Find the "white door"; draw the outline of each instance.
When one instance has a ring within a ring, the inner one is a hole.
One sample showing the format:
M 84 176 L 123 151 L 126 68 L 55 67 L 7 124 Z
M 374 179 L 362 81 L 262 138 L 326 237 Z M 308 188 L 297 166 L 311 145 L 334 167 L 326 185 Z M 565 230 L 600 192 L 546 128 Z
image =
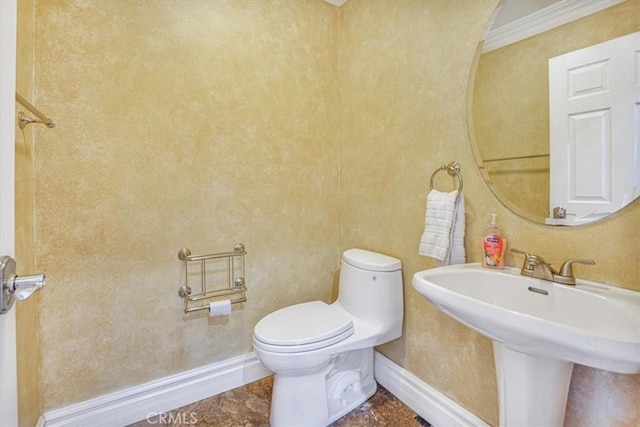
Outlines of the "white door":
M 557 206 L 564 207 L 580 221 L 594 220 L 613 212 L 634 200 L 638 195 L 639 163 L 638 119 L 640 108 L 640 32 L 549 59 L 550 156 L 550 210 Z
M 0 0 L 0 157 L 0 255 L 14 256 L 14 161 L 15 123 L 15 85 L 16 63 L 16 36 L 17 4 L 15 0 Z M 18 425 L 17 408 L 16 344 L 15 309 L 11 309 L 7 314 L 0 315 L 0 427 L 12 427 Z

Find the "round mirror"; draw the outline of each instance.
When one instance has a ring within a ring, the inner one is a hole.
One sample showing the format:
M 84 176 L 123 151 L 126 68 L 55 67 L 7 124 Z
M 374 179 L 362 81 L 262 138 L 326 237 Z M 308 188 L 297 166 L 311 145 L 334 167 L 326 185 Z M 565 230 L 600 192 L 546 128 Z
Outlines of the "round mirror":
M 521 216 L 537 223 L 553 225 L 578 225 L 595 221 L 615 212 L 640 196 L 640 22 L 640 0 L 502 0 L 491 18 L 479 47 L 469 86 L 468 118 L 471 144 L 479 168 L 492 191 L 506 206 Z

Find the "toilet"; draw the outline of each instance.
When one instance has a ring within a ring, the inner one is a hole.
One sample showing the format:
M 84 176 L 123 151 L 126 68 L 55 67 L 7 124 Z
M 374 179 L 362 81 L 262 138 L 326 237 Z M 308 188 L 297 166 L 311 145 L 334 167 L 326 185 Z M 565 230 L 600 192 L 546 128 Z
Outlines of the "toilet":
M 301 303 L 278 310 L 261 319 L 255 327 L 253 345 L 257 356 L 264 366 L 275 374 L 272 395 L 270 422 L 272 427 L 305 427 L 326 426 L 360 405 L 376 391 L 377 385 L 374 378 L 374 347 L 400 337 L 402 333 L 403 311 L 403 289 L 401 261 L 386 255 L 359 249 L 349 249 L 343 253 L 339 282 L 339 293 L 337 301 L 330 305 L 320 301 Z

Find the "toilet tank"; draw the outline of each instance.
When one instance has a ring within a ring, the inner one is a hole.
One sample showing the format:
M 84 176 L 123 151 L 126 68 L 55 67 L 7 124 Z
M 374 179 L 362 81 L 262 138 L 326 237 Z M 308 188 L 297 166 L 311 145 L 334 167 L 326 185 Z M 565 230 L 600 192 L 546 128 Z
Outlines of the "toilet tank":
M 403 283 L 401 266 L 401 261 L 395 258 L 378 253 L 359 249 L 349 249 L 343 253 L 340 273 L 338 302 L 351 314 L 368 321 L 379 323 L 383 339 L 380 343 L 397 338 L 401 335 L 403 312 Z

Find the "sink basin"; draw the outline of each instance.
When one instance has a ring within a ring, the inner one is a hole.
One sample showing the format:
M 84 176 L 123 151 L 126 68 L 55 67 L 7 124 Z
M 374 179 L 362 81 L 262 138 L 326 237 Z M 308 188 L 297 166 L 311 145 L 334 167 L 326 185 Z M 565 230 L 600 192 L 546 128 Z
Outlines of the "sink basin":
M 640 293 L 578 279 L 575 287 L 522 276 L 519 269 L 491 270 L 483 268 L 478 264 L 466 264 L 432 269 L 416 273 L 413 278 L 413 287 L 435 306 L 460 322 L 493 340 L 507 344 L 510 348 L 531 354 L 556 358 L 610 371 L 629 374 L 640 373 Z
M 434 306 L 463 324 L 493 340 L 500 401 L 500 425 L 562 425 L 571 375 L 574 363 L 625 374 L 640 374 L 640 293 L 597 283 L 577 279 L 577 286 L 569 286 L 519 275 L 520 269 L 490 270 L 474 263 L 436 268 L 416 273 L 412 282 L 415 289 Z M 540 415 L 540 408 L 547 408 L 547 413 Z

